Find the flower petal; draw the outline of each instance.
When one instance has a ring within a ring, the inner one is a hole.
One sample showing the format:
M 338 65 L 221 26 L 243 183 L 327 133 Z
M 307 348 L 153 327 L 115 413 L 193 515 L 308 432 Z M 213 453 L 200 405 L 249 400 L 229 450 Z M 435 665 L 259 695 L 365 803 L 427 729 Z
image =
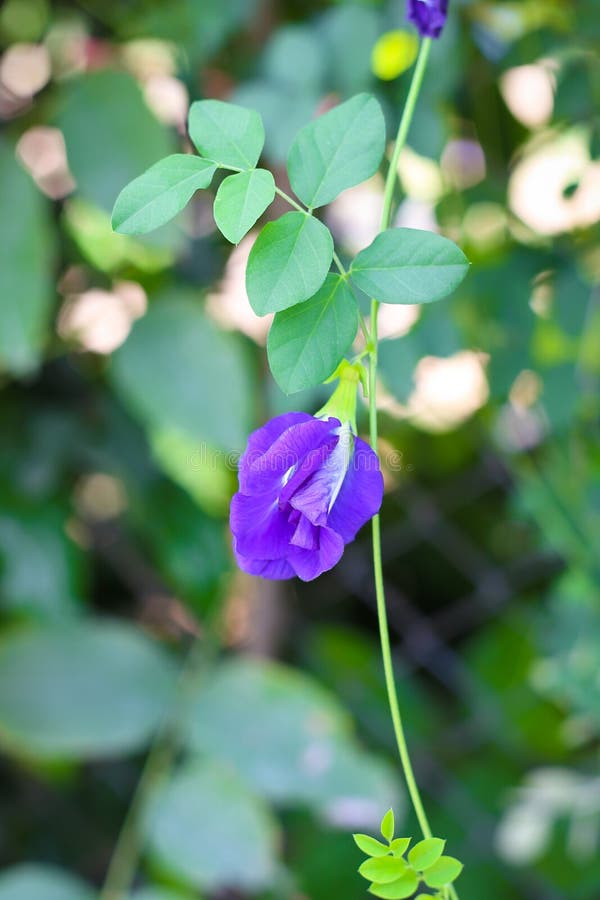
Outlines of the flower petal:
M 270 420 L 264 425 L 250 434 L 246 449 L 240 458 L 238 467 L 240 487 L 241 491 L 245 490 L 244 475 L 250 465 L 268 451 L 278 438 L 289 428 L 313 418 L 307 413 L 294 411 L 280 415 Z
M 301 580 L 310 582 L 324 572 L 334 567 L 342 556 L 344 549 L 344 543 L 341 537 L 334 531 L 326 527 L 318 528 L 318 538 L 319 544 L 318 549 L 302 549 L 290 547 L 288 560 Z
M 234 543 L 234 551 L 238 565 L 246 573 L 271 580 L 283 580 L 295 577 L 296 573 L 290 564 L 284 559 L 269 560 L 257 559 L 253 559 L 245 557 L 238 553 Z
M 321 465 L 294 493 L 289 502 L 295 509 L 299 510 L 315 525 L 327 525 L 329 513 L 342 486 L 354 452 L 354 438 L 349 427 L 338 430 L 337 442 Z
M 236 549 L 242 556 L 261 559 L 277 559 L 286 555 L 287 549 L 295 529 L 294 525 L 288 522 L 288 518 L 279 507 L 277 495 L 273 492 L 262 495 L 248 495 L 238 492 L 232 498 L 230 514 L 230 528 L 236 540 Z
M 313 451 L 326 441 L 334 428 L 338 425 L 337 420 L 323 420 L 308 416 L 307 420 L 287 428 L 264 453 L 256 455 L 240 470 L 240 487 L 246 493 L 263 493 L 283 486 L 285 476 L 299 466 L 308 453 Z
M 313 525 L 306 517 L 300 515 L 297 526 L 290 543 L 296 547 L 309 550 L 314 550 L 318 548 L 319 538 L 317 526 Z
M 416 27 L 422 37 L 428 37 L 439 38 L 446 21 L 448 10 L 448 0 L 408 0 L 407 11 L 407 17 Z
M 329 527 L 338 533 L 346 543 L 354 539 L 359 529 L 379 511 L 383 497 L 383 481 L 378 458 L 370 446 L 361 439 L 355 438 L 354 453 L 341 488 L 330 512 L 327 523 Z

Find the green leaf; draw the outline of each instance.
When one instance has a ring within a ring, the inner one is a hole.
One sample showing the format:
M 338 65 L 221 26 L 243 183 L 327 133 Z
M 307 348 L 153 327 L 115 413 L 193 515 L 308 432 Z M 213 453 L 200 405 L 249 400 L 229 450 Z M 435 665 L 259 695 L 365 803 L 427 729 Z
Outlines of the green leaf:
M 0 875 L 0 900 L 93 900 L 95 893 L 79 879 L 54 866 L 31 863 L 25 863 L 4 870 Z
M 114 230 L 123 234 L 145 234 L 168 222 L 185 207 L 197 189 L 208 187 L 216 170 L 216 164 L 190 154 L 173 154 L 161 160 L 125 187 L 118 196 L 112 213 L 112 225 Z
M 443 852 L 446 842 L 438 838 L 431 838 L 420 841 L 412 848 L 408 856 L 408 859 L 411 866 L 418 871 L 423 871 L 430 868 L 440 857 Z
M 411 838 L 397 838 L 392 840 L 390 844 L 390 849 L 395 856 L 402 856 L 405 852 L 410 843 Z
M 88 622 L 49 627 L 36 627 L 7 633 L 0 644 L 0 742 L 11 750 L 38 758 L 78 758 L 107 756 L 139 749 L 145 745 L 160 722 L 172 688 L 173 672 L 169 659 L 137 629 L 118 622 Z
M 395 881 L 388 883 L 378 883 L 374 884 L 368 889 L 371 894 L 384 900 L 402 900 L 412 896 L 418 887 L 419 883 L 419 879 L 415 873 L 409 870 L 402 877 Z
M 391 848 L 387 845 L 370 836 L 362 834 L 354 834 L 353 839 L 360 850 L 371 857 L 379 857 L 387 855 Z
M 277 220 L 266 225 L 262 230 L 250 253 L 246 274 L 246 287 L 250 303 L 254 311 L 259 315 L 286 309 L 313 296 L 323 284 L 331 263 L 333 251 L 333 240 L 327 227 L 313 217 L 300 212 L 289 212 Z
M 34 370 L 40 361 L 53 303 L 54 293 L 52 255 L 53 243 L 49 205 L 29 177 L 16 162 L 13 149 L 1 140 L 0 145 L 0 191 L 3 213 L 0 224 L 0 369 L 5 369 L 17 375 L 24 375 Z
M 136 890 L 131 896 L 129 900 L 189 900 L 190 895 L 187 892 L 184 894 L 165 888 L 147 887 Z M 199 895 L 195 892 L 193 900 L 201 900 Z
M 65 83 L 65 100 L 57 122 L 64 134 L 69 165 L 77 184 L 78 196 L 110 211 L 118 194 L 124 186 L 160 159 L 174 151 L 174 138 L 167 128 L 158 122 L 147 106 L 138 82 L 128 74 L 105 69 L 82 75 Z
M 153 429 L 172 429 L 196 443 L 207 442 L 215 448 L 238 449 L 244 445 L 250 425 L 251 395 L 252 387 L 242 347 L 235 336 L 221 332 L 206 318 L 195 297 L 182 292 L 173 292 L 154 302 L 145 316 L 136 322 L 126 342 L 113 354 L 111 376 L 118 390 L 141 420 Z
M 423 878 L 428 887 L 435 888 L 441 888 L 453 882 L 460 874 L 463 868 L 462 862 L 450 856 L 441 856 L 424 874 Z
M 386 840 L 390 841 L 394 838 L 395 822 L 393 809 L 390 808 L 385 814 L 381 822 L 381 834 Z
M 373 175 L 379 167 L 385 148 L 385 123 L 381 107 L 374 97 L 364 93 L 356 96 L 332 109 L 304 127 L 298 134 L 291 148 L 288 161 L 288 169 L 291 185 L 298 197 L 310 208 L 320 207 L 328 203 L 346 189 L 360 183 Z
M 58 620 L 71 618 L 81 610 L 80 602 L 82 593 L 81 565 L 84 557 L 78 547 L 66 535 L 67 511 L 46 500 L 39 504 L 17 503 L 2 495 L 0 502 L 0 606 L 35 614 L 40 618 Z
M 264 169 L 256 169 L 232 175 L 225 178 L 219 187 L 214 203 L 214 212 L 215 222 L 225 237 L 232 243 L 237 244 L 246 234 L 273 201 L 275 194 L 275 183 L 271 173 Z
M 407 865 L 404 859 L 396 858 L 390 856 L 386 856 L 378 858 L 372 858 L 365 861 L 359 868 L 359 874 L 366 879 L 373 882 L 384 884 L 396 881 L 406 872 Z
M 267 345 L 270 368 L 280 387 L 288 394 L 320 384 L 333 373 L 355 338 L 358 326 L 358 311 L 355 299 L 347 283 L 341 276 L 330 273 L 315 296 L 289 309 L 277 313 L 269 333 Z
M 381 9 L 374 4 L 345 3 L 327 7 L 320 17 L 320 36 L 324 43 L 324 51 L 328 64 L 328 89 L 345 96 L 361 90 L 372 81 L 371 57 L 374 45 L 384 26 Z
M 264 127 L 260 116 L 256 111 L 232 104 L 216 100 L 195 101 L 189 109 L 188 127 L 191 140 L 200 154 L 226 167 L 240 168 L 244 170 L 253 168 L 259 159 L 264 143 L 265 136 Z
M 209 681 L 202 679 L 190 691 L 191 715 L 187 739 L 192 748 L 219 759 L 242 776 L 246 784 L 277 803 L 302 803 L 339 827 L 358 829 L 373 826 L 373 805 L 379 812 L 383 807 L 384 799 L 399 794 L 392 767 L 358 748 L 352 735 L 350 720 L 335 698 L 306 675 L 279 665 L 250 659 L 233 661 L 219 666 Z
M 92 204 L 74 197 L 64 204 L 62 220 L 67 233 L 85 259 L 95 268 L 108 273 L 121 272 L 132 267 L 146 273 L 153 273 L 168 268 L 174 264 L 178 248 L 182 246 L 185 236 L 181 229 L 165 228 L 149 237 L 135 237 L 117 233 L 112 229 L 110 214 Z
M 275 851 L 277 840 L 277 827 L 266 804 L 253 794 L 239 777 L 230 769 L 207 759 L 189 762 L 158 792 L 148 818 L 147 835 L 151 854 L 161 867 L 174 875 L 208 891 L 216 891 L 221 888 L 238 888 L 251 894 L 270 885 L 275 875 Z
M 359 253 L 352 264 L 351 275 L 357 286 L 367 294 L 382 302 L 405 304 L 412 303 L 428 303 L 442 298 L 451 293 L 465 277 L 469 264 L 464 254 L 452 241 L 431 232 L 407 228 L 392 228 L 377 236 L 371 245 Z

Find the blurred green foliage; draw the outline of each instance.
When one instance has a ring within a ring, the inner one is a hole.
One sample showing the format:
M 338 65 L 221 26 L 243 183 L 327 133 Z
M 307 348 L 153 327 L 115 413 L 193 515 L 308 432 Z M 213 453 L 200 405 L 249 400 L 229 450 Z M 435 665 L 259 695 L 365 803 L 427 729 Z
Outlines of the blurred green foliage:
M 112 233 L 108 215 L 122 186 L 164 155 L 189 149 L 183 126 L 189 101 L 211 96 L 259 109 L 268 137 L 262 164 L 284 179 L 283 163 L 297 129 L 333 102 L 364 90 L 375 92 L 393 129 L 406 94 L 408 74 L 388 83 L 374 76 L 370 59 L 378 36 L 405 26 L 401 0 L 363 2 L 149 2 L 6 0 L 0 11 L 0 587 L 1 900 L 89 900 L 97 895 L 155 730 L 174 727 L 177 748 L 168 775 L 154 788 L 132 900 L 365 897 L 350 830 L 376 832 L 382 813 L 393 803 L 400 833 L 415 833 L 396 770 L 377 645 L 366 534 L 356 541 L 336 571 L 310 586 L 255 584 L 233 573 L 226 526 L 227 504 L 235 485 L 235 458 L 251 428 L 283 408 L 319 408 L 318 390 L 286 398 L 265 374 L 264 327 L 250 313 L 241 280 L 248 243 L 230 252 L 211 221 L 212 196 L 201 195 L 175 222 L 142 240 Z M 412 321 L 390 318 L 381 349 L 382 385 L 388 393 L 383 428 L 389 491 L 383 510 L 386 576 L 403 708 L 421 782 L 448 850 L 467 864 L 459 882 L 461 897 L 491 900 L 587 900 L 600 895 L 598 744 L 600 733 L 600 563 L 599 357 L 600 33 L 597 0 L 455 0 L 446 32 L 435 50 L 400 175 L 398 225 L 437 227 L 461 246 L 474 266 L 456 295 Z M 350 258 L 371 240 L 382 185 L 377 177 L 333 205 L 328 223 Z M 173 687 L 194 638 L 205 654 L 182 689 Z

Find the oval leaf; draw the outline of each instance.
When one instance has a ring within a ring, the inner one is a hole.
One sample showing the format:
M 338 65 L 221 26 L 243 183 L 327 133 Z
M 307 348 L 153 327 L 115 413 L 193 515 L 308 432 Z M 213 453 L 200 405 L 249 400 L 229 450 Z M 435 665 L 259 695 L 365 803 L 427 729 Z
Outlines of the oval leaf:
M 244 444 L 247 431 L 252 387 L 243 349 L 234 336 L 218 330 L 204 314 L 195 297 L 183 291 L 174 291 L 154 301 L 147 314 L 136 322 L 127 340 L 112 356 L 111 371 L 113 384 L 137 417 L 148 427 L 157 430 L 172 432 L 191 442 L 207 442 L 214 448 L 237 449 Z
M 441 888 L 453 882 L 460 874 L 463 868 L 462 862 L 450 856 L 441 856 L 424 874 L 423 878 L 426 884 L 432 888 Z
M 406 872 L 407 864 L 403 859 L 395 858 L 391 856 L 386 856 L 378 858 L 372 858 L 365 861 L 359 868 L 359 873 L 367 880 L 379 883 L 384 884 L 396 881 Z
M 125 234 L 145 234 L 165 224 L 184 208 L 196 190 L 208 187 L 216 170 L 216 164 L 189 154 L 173 154 L 155 164 L 143 174 L 127 185 L 118 196 L 112 213 L 112 226 L 115 231 Z
M 151 854 L 161 867 L 181 879 L 212 892 L 225 887 L 237 887 L 250 894 L 269 886 L 275 876 L 276 862 L 277 827 L 267 806 L 231 769 L 206 759 L 192 761 L 179 771 L 157 793 L 146 824 Z
M 381 834 L 386 840 L 390 841 L 394 838 L 395 822 L 393 809 L 389 809 L 384 816 L 381 822 Z
M 355 299 L 345 280 L 338 275 L 329 274 L 323 285 L 314 297 L 289 309 L 277 313 L 270 331 L 267 345 L 270 368 L 280 387 L 288 394 L 322 383 L 336 368 L 355 338 L 358 325 L 358 311 Z
M 53 227 L 49 205 L 32 180 L 17 162 L 13 148 L 3 141 L 0 144 L 0 194 L 5 212 L 0 223 L 0 296 L 4 298 L 0 306 L 0 368 L 18 375 L 33 372 L 41 359 L 54 301 L 53 254 Z
M 4 870 L 0 875 L 0 900 L 93 900 L 97 895 L 92 889 L 74 876 L 54 866 L 35 863 L 24 863 Z
M 11 749 L 39 758 L 79 758 L 107 756 L 134 750 L 144 746 L 159 724 L 170 695 L 173 672 L 168 658 L 138 630 L 125 624 L 97 621 L 49 627 L 38 627 L 7 633 L 0 644 L 0 741 Z
M 290 212 L 263 227 L 250 254 L 246 274 L 246 287 L 250 303 L 254 311 L 259 315 L 286 309 L 313 296 L 324 282 L 332 260 L 333 242 L 329 230 L 319 221 L 313 217 L 300 212 Z
M 369 889 L 369 893 L 384 900 L 403 900 L 413 895 L 419 885 L 419 880 L 415 873 L 409 870 L 400 879 L 386 884 L 382 883 L 373 884 Z
M 381 107 L 374 97 L 364 93 L 356 96 L 332 109 L 301 129 L 291 148 L 288 161 L 288 169 L 291 185 L 296 194 L 308 207 L 313 208 L 327 204 L 344 190 L 361 182 L 372 176 L 378 170 L 385 148 L 385 123 Z
M 441 299 L 451 293 L 460 283 L 468 271 L 469 263 L 463 252 L 450 240 L 431 232 L 407 228 L 392 228 L 377 236 L 371 245 L 358 254 L 351 267 L 351 276 L 358 287 L 366 293 L 380 301 L 399 304 L 426 303 Z
M 389 848 L 395 856 L 402 856 L 406 850 L 410 843 L 411 838 L 398 838 L 391 841 Z
M 419 871 L 423 871 L 429 868 L 439 859 L 443 852 L 445 845 L 445 841 L 438 838 L 432 838 L 423 840 L 415 845 L 410 852 L 408 856 L 409 862 L 413 868 Z
M 364 853 L 371 857 L 378 857 L 385 856 L 390 852 L 390 847 L 370 836 L 362 834 L 354 834 L 353 838 L 358 848 Z
M 256 169 L 229 176 L 220 184 L 214 203 L 214 215 L 216 223 L 223 235 L 232 243 L 237 244 L 243 238 L 275 198 L 275 183 L 271 173 L 263 169 Z
M 196 101 L 191 105 L 188 120 L 188 128 L 191 140 L 200 154 L 226 167 L 240 168 L 244 170 L 254 168 L 259 158 L 264 144 L 265 136 L 264 127 L 260 115 L 255 111 L 236 105 L 216 100 Z

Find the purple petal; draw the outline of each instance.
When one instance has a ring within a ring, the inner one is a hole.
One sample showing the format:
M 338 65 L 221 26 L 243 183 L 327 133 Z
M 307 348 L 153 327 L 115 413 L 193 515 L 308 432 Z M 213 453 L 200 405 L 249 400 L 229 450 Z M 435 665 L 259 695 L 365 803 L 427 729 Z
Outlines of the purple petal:
M 311 581 L 324 572 L 334 567 L 342 556 L 344 549 L 344 542 L 338 534 L 329 528 L 323 527 L 318 529 L 318 549 L 308 549 L 290 548 L 288 559 L 300 579 L 304 581 Z
M 336 445 L 323 464 L 294 494 L 290 499 L 291 505 L 302 512 L 315 525 L 327 525 L 329 513 L 341 488 L 354 452 L 354 438 L 348 427 L 339 433 Z
M 242 556 L 263 559 L 277 559 L 286 555 L 287 549 L 295 529 L 294 525 L 288 522 L 288 517 L 279 507 L 277 495 L 273 492 L 262 495 L 248 495 L 237 492 L 232 499 L 230 514 L 230 527 L 236 541 L 236 549 Z
M 244 474 L 251 462 L 256 460 L 265 453 L 288 428 L 314 418 L 307 413 L 301 412 L 289 412 L 276 417 L 270 420 L 263 426 L 250 434 L 246 448 L 239 461 L 239 471 L 240 489 L 244 490 L 245 486 L 243 482 Z
M 282 487 L 284 476 L 289 472 L 299 466 L 307 455 L 321 446 L 329 437 L 332 431 L 339 423 L 332 419 L 325 421 L 308 416 L 308 419 L 286 429 L 264 453 L 255 455 L 240 471 L 240 487 L 246 493 L 263 493 Z
M 314 525 L 305 517 L 300 514 L 297 526 L 290 543 L 294 546 L 302 549 L 313 550 L 318 549 L 319 539 L 318 528 Z
M 360 439 L 356 437 L 353 457 L 341 488 L 328 517 L 328 526 L 340 534 L 346 544 L 354 539 L 358 530 L 378 512 L 383 499 L 383 481 L 378 458 L 370 446 Z
M 337 446 L 339 439 L 337 434 L 330 434 L 327 439 L 319 446 L 310 451 L 305 457 L 299 467 L 285 484 L 280 493 L 280 500 L 282 504 L 289 503 L 295 494 L 313 477 L 324 467 L 329 466 L 329 461 Z
M 272 580 L 283 580 L 295 577 L 296 573 L 290 564 L 284 559 L 271 560 L 255 559 L 251 559 L 240 555 L 234 544 L 234 551 L 238 565 L 245 572 L 249 574 Z
M 430 37 L 435 38 L 439 37 L 446 21 L 448 6 L 448 0 L 407 0 L 407 19 L 414 24 L 422 37 Z

